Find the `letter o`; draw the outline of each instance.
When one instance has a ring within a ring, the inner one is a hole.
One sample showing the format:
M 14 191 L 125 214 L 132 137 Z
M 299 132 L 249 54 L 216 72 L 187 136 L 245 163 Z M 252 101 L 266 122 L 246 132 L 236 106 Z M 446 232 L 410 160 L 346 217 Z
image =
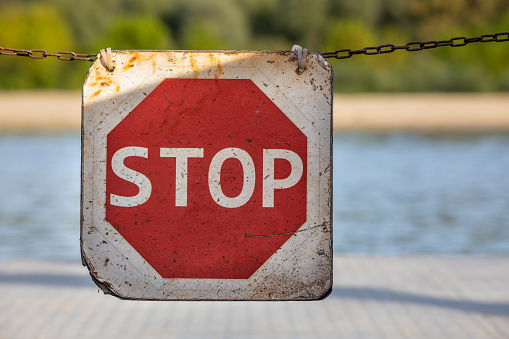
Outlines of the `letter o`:
M 217 153 L 213 158 L 210 164 L 208 176 L 209 189 L 212 197 L 216 203 L 223 207 L 230 208 L 236 208 L 245 204 L 250 200 L 255 188 L 255 168 L 251 156 L 244 150 L 237 148 L 225 148 Z M 243 185 L 241 193 L 236 197 L 231 198 L 224 195 L 221 186 L 221 169 L 225 160 L 230 158 L 238 159 L 241 163 L 243 171 Z

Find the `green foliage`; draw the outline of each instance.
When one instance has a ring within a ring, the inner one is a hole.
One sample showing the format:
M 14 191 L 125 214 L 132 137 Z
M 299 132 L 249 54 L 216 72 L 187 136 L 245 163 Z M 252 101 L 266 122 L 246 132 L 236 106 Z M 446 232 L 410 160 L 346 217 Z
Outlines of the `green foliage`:
M 331 51 L 344 48 L 355 49 L 389 43 L 399 45 L 418 40 L 441 40 L 456 36 L 469 36 L 506 31 L 509 27 L 509 1 L 503 0 L 308 0 L 154 0 L 150 1 L 128 0 L 92 0 L 77 2 L 65 0 L 26 0 L 14 1 L 0 0 L 0 46 L 27 49 L 39 48 L 54 52 L 72 50 L 81 53 L 97 53 L 101 48 L 126 49 L 230 49 L 289 50 L 294 43 L 312 50 Z M 329 60 L 334 67 L 335 89 L 347 92 L 370 91 L 494 91 L 509 90 L 509 43 L 477 44 L 459 48 L 443 48 L 415 53 L 400 51 L 381 56 L 356 56 L 346 60 Z M 79 88 L 90 64 L 86 62 L 65 63 L 53 58 L 41 60 L 0 56 L 0 88 Z
M 316 50 L 321 48 L 322 35 L 328 30 L 324 24 L 324 20 L 327 16 L 328 3 L 327 0 L 316 0 L 312 1 L 306 0 L 280 0 L 276 8 L 275 17 L 275 27 L 283 34 L 296 43 L 305 46 L 310 49 Z
M 182 0 L 177 9 L 180 24 L 179 31 L 179 40 L 181 49 L 195 49 L 199 50 L 206 49 L 241 49 L 250 47 L 247 43 L 250 38 L 248 23 L 245 13 L 237 2 L 230 0 L 215 1 L 201 0 Z
M 190 50 L 212 50 L 221 49 L 225 48 L 224 40 L 220 37 L 219 33 L 211 30 L 204 19 L 198 19 L 196 20 L 190 21 L 186 24 L 185 28 L 182 32 L 180 38 L 181 45 L 183 49 Z
M 375 44 L 377 40 L 372 29 L 362 21 L 358 20 L 344 19 L 343 20 L 337 19 L 328 25 L 328 29 L 324 37 L 324 50 L 346 49 L 344 48 L 357 49 L 362 48 L 366 46 L 370 46 Z
M 455 0 L 408 0 L 404 1 L 392 0 L 370 5 L 370 0 L 351 2 L 336 0 L 334 5 L 342 15 L 329 24 L 329 28 L 324 41 L 324 50 L 332 50 L 344 48 L 356 49 L 386 43 L 402 45 L 409 41 L 444 40 L 456 36 L 470 36 L 507 31 L 509 27 L 509 3 L 498 0 L 487 1 Z M 484 44 L 479 43 L 460 48 L 444 48 L 414 53 L 399 51 L 384 56 L 356 56 L 346 60 L 332 60 L 335 76 L 335 89 L 344 92 L 377 91 L 411 92 L 418 91 L 496 91 L 507 90 L 509 82 L 508 76 L 509 72 L 509 43 L 498 43 Z
M 61 51 L 73 49 L 72 39 L 67 30 L 68 25 L 55 7 L 48 5 L 32 4 L 25 7 L 10 6 L 0 11 L 0 45 L 8 47 L 24 49 L 46 49 L 52 51 Z M 64 65 L 57 60 L 35 60 L 16 58 L 9 56 L 0 56 L 0 88 L 69 87 Z
M 167 49 L 175 47 L 171 36 L 169 30 L 165 27 L 164 23 L 156 18 L 147 16 L 124 16 L 113 21 L 99 41 L 96 46 L 96 50 L 108 47 L 114 46 L 114 49 Z

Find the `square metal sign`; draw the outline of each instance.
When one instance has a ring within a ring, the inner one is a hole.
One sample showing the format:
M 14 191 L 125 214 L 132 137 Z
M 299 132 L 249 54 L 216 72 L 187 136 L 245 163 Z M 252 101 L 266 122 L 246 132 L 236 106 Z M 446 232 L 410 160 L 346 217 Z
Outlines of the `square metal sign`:
M 158 300 L 321 300 L 330 293 L 332 285 L 331 158 L 332 68 L 319 53 L 308 53 L 304 71 L 298 69 L 296 53 L 284 52 L 134 51 L 115 51 L 112 56 L 113 68 L 110 72 L 98 58 L 91 66 L 83 88 L 82 135 L 82 193 L 81 242 L 82 258 L 96 284 L 106 293 L 125 299 Z

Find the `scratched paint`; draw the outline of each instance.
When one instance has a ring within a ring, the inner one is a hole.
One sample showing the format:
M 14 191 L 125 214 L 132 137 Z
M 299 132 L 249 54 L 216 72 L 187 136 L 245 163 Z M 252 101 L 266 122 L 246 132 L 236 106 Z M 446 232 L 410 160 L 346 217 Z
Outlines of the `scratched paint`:
M 104 292 L 124 299 L 170 300 L 313 300 L 325 297 L 332 287 L 331 210 L 331 148 L 332 68 L 318 53 L 308 55 L 305 72 L 299 75 L 293 53 L 269 52 L 158 52 L 119 51 L 114 54 L 115 71 L 109 73 L 97 60 L 91 67 L 83 89 L 83 118 L 82 215 L 81 238 L 83 260 L 94 280 Z

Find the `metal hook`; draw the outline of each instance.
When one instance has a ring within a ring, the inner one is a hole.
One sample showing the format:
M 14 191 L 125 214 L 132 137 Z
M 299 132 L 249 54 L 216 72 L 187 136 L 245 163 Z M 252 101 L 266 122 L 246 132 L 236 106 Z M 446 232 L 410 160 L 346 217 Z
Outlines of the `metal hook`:
M 293 52 L 297 52 L 298 64 L 298 73 L 301 74 L 303 73 L 305 69 L 305 65 L 307 54 L 307 49 L 303 48 L 302 47 L 298 45 L 294 45 L 291 50 Z
M 112 59 L 112 52 L 110 47 L 108 47 L 105 52 L 104 48 L 100 50 L 101 58 L 101 62 L 103 66 L 107 68 L 108 71 L 112 72 L 114 69 L 114 67 Z

